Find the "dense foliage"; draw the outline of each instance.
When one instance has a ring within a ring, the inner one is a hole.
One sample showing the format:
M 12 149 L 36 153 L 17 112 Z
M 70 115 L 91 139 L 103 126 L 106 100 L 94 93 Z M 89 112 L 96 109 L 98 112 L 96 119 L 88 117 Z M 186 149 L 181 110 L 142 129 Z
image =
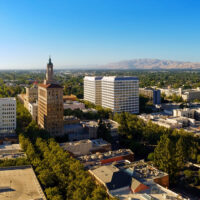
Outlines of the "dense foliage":
M 79 71 L 74 70 L 74 71 L 66 73 L 62 71 L 55 71 L 55 77 L 58 82 L 63 85 L 64 89 L 64 94 L 68 95 L 73 94 L 77 96 L 78 98 L 83 99 L 83 77 L 86 75 L 95 75 L 99 76 L 110 75 L 133 76 L 137 76 L 140 81 L 140 87 L 148 87 L 152 86 L 163 87 L 171 86 L 173 88 L 177 88 L 182 87 L 186 89 L 189 88 L 195 88 L 200 86 L 200 72 L 198 71 L 170 70 L 166 71 L 162 70 L 158 71 L 154 70 L 97 70 L 95 71 L 91 70 L 87 71 L 83 71 L 79 70 Z M 20 93 L 23 88 L 24 87 L 20 85 L 23 84 L 31 85 L 34 81 L 42 82 L 45 76 L 45 70 L 39 70 L 37 71 L 17 71 L 13 72 L 9 71 L 4 71 L 6 72 L 0 74 L 0 78 L 1 84 L 11 83 L 15 86 L 6 86 L 6 88 L 0 88 L 0 95 L 7 96 L 14 96 L 19 93 Z
M 145 122 L 141 119 L 134 115 L 127 113 L 123 113 L 119 114 L 115 114 L 114 119 L 120 124 L 119 128 L 120 138 L 120 142 L 122 146 L 131 148 L 135 154 L 135 156 L 143 158 L 148 156 L 148 159 L 153 161 L 156 166 L 160 169 L 170 174 L 172 183 L 174 179 L 179 171 L 184 168 L 185 164 L 190 161 L 198 162 L 198 155 L 200 152 L 199 139 L 194 137 L 192 133 L 186 132 L 182 130 L 174 130 L 165 128 L 152 123 L 153 122 Z
M 51 200 L 92 200 L 108 200 L 109 198 L 104 188 L 95 184 L 94 179 L 90 176 L 88 172 L 84 170 L 83 165 L 79 161 L 75 159 L 68 153 L 64 151 L 54 139 L 49 137 L 46 131 L 40 129 L 35 122 L 30 120 L 29 115 L 24 107 L 19 105 L 17 111 L 17 115 L 20 120 L 20 117 L 24 116 L 25 121 L 19 125 L 24 127 L 21 127 L 18 130 L 22 131 L 19 135 L 20 144 L 26 153 L 29 161 L 32 165 L 48 199 Z
M 3 83 L 5 82 L 1 79 L 0 80 L 0 98 L 9 97 L 14 97 L 18 94 L 22 92 L 23 88 L 18 85 L 14 86 L 9 86 Z
M 90 120 L 105 119 L 113 118 L 111 109 L 105 108 L 100 107 L 102 106 L 97 106 L 94 104 L 87 101 L 79 100 L 84 103 L 87 109 L 95 109 L 92 111 L 93 110 L 89 110 L 86 112 L 81 111 L 83 110 L 77 109 L 73 110 L 69 109 L 65 109 L 64 111 L 64 115 L 67 116 L 73 115 L 82 120 L 82 119 L 86 120 Z
M 47 141 L 41 138 L 37 138 L 34 144 L 27 138 L 22 135 L 19 136 L 20 143 L 25 151 L 30 161 L 33 166 L 38 177 L 41 183 L 45 190 L 48 199 L 53 200 L 60 200 L 64 199 L 77 200 L 82 200 L 89 199 L 93 200 L 108 199 L 104 188 L 95 185 L 93 180 L 91 176 L 84 170 L 82 164 L 77 160 L 71 157 L 70 154 L 61 149 L 58 143 L 56 143 L 54 139 L 50 139 Z
M 191 160 L 196 161 L 197 157 L 198 149 L 198 143 L 190 133 L 187 133 L 183 131 L 178 131 L 174 130 L 171 135 L 166 135 L 168 134 L 162 135 L 162 136 L 156 148 L 155 148 L 153 160 L 155 165 L 159 167 L 159 169 L 160 169 L 168 173 L 169 173 L 172 182 L 176 180 L 175 179 L 179 172 L 184 169 L 186 163 Z
M 30 164 L 28 160 L 25 158 L 18 158 L 14 159 L 8 159 L 2 160 L 4 159 L 0 160 L 0 167 L 15 166 L 29 165 Z

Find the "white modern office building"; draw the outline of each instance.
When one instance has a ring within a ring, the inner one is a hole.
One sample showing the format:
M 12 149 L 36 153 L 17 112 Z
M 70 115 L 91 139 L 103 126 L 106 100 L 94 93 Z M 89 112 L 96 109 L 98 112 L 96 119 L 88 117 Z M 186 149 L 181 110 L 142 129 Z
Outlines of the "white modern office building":
M 136 77 L 126 77 L 110 76 L 106 76 L 102 78 L 102 105 L 103 107 L 112 109 L 113 111 L 118 113 L 122 112 L 139 113 L 139 79 Z
M 113 110 L 113 112 L 118 112 L 118 113 L 122 112 L 139 113 L 139 79 L 136 77 L 120 77 L 116 76 L 92 77 L 86 76 L 84 79 L 84 99 L 93 103 Z
M 14 98 L 0 98 L 0 134 L 10 134 L 15 133 L 16 125 L 16 99 Z
M 92 76 L 88 76 L 84 77 L 84 100 L 88 101 L 97 105 L 101 105 L 101 97 L 102 99 L 101 90 L 102 90 L 101 87 L 101 81 L 102 77 Z

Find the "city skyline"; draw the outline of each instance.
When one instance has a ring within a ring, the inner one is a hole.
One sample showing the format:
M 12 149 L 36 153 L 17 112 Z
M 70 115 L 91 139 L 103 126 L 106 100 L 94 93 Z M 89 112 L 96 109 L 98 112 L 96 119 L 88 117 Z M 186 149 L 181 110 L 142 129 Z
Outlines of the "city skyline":
M 1 28 L 0 43 L 1 43 L 0 50 L 1 59 L 0 66 L 0 70 L 10 68 L 32 69 L 42 68 L 46 62 L 46 58 L 50 54 L 58 67 L 67 66 L 102 65 L 113 62 L 138 58 L 152 58 L 182 61 L 200 62 L 198 53 L 200 49 L 199 29 L 199 19 L 200 15 L 198 11 L 200 2 L 194 1 L 179 0 L 161 1 L 154 0 L 146 1 L 129 0 L 125 1 L 120 0 L 100 1 L 85 0 L 84 2 L 79 0 L 73 1 L 29 1 L 22 0 L 18 1 L 0 1 L 0 24 Z

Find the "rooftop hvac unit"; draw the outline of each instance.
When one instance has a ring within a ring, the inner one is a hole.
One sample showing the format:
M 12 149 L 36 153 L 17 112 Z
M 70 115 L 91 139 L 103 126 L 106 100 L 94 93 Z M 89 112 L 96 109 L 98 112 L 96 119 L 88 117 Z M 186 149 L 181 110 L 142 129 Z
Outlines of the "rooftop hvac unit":
M 146 194 L 142 194 L 143 199 L 148 200 L 153 200 L 153 198 L 149 195 L 145 193 Z
M 102 155 L 99 155 L 98 158 L 101 159 L 105 156 Z
M 98 157 L 95 155 L 96 154 L 92 155 L 91 156 L 92 159 L 96 159 Z

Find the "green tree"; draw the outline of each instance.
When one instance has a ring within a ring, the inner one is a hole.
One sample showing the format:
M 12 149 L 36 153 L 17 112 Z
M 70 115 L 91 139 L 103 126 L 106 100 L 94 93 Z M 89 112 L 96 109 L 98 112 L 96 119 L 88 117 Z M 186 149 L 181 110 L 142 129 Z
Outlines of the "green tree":
M 50 188 L 46 188 L 45 191 L 46 194 L 48 199 L 51 200 L 64 200 L 64 199 L 60 193 L 58 187 L 48 187 Z
M 175 145 L 170 139 L 167 135 L 162 135 L 160 141 L 154 151 L 154 162 L 157 167 L 161 170 L 168 173 L 170 176 L 172 181 L 174 181 L 174 178 L 177 171 L 178 166 L 177 165 L 175 158 Z

